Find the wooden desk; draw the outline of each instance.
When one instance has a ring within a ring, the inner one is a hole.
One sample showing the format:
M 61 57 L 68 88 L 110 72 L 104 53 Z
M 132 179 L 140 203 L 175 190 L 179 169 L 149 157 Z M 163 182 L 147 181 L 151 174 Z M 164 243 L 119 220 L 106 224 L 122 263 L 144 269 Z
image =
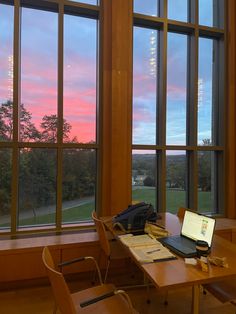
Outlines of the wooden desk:
M 212 249 L 211 252 L 211 256 L 226 257 L 230 268 L 224 268 L 210 265 L 209 270 L 207 273 L 200 270 L 199 266 L 186 265 L 183 258 L 180 257 L 176 260 L 164 261 L 155 263 L 141 264 L 136 261 L 136 263 L 148 277 L 157 288 L 165 289 L 182 287 L 187 286 L 193 286 L 192 313 L 195 314 L 199 313 L 199 305 L 200 285 L 203 284 L 215 281 L 219 281 L 236 275 L 236 245 L 214 234 Z M 158 224 L 165 226 L 165 228 L 173 234 L 180 234 L 181 222 L 177 216 L 169 213 L 162 213 L 162 219 L 158 220 Z M 108 217 L 104 217 L 103 220 L 107 227 L 116 237 L 120 232 L 113 229 L 111 221 Z

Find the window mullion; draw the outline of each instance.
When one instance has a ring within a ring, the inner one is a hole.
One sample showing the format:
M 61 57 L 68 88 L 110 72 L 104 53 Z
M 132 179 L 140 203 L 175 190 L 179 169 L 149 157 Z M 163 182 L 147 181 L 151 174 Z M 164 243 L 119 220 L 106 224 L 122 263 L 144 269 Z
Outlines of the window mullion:
M 58 92 L 57 90 L 58 96 L 58 128 L 57 137 L 58 141 L 57 160 L 57 186 L 56 221 L 56 228 L 60 230 L 62 222 L 62 175 L 63 153 L 62 147 L 63 143 L 63 63 L 64 58 L 63 55 L 63 48 L 64 44 L 63 40 L 64 24 L 64 6 L 61 2 L 59 5 L 58 24 Z
M 166 93 L 167 89 L 167 39 L 168 29 L 167 20 L 166 18 L 163 25 L 163 29 L 159 33 L 159 73 L 157 73 L 158 77 L 158 98 L 157 121 L 157 144 L 162 147 L 166 147 L 166 105 L 167 97 Z M 157 164 L 157 172 L 158 176 L 157 189 L 157 207 L 159 210 L 166 211 L 166 191 L 165 187 L 166 183 L 166 153 L 165 149 L 160 152 Z M 164 6 L 164 14 L 168 13 L 167 12 L 166 6 Z
M 17 227 L 18 199 L 18 193 L 19 171 L 19 160 L 18 156 L 19 156 L 18 152 L 19 148 L 18 149 L 19 131 L 19 118 L 20 96 L 20 41 L 21 19 L 21 13 L 20 2 L 19 0 L 15 0 L 14 5 L 14 41 L 13 62 L 14 66 L 13 71 L 13 143 L 12 166 L 12 193 L 11 216 L 11 233 L 12 235 L 16 234 Z

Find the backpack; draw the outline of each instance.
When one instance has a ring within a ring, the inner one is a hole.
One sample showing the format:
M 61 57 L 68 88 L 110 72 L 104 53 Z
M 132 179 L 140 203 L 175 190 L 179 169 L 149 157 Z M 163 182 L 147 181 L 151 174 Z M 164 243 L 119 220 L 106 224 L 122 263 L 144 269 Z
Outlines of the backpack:
M 156 211 L 154 209 L 152 205 L 144 202 L 143 202 L 138 203 L 133 205 L 129 205 L 127 209 L 124 210 L 113 218 L 113 227 L 118 227 L 122 230 L 126 232 L 137 231 L 143 231 L 144 229 L 145 223 L 146 221 L 150 221 L 154 222 L 159 218 Z

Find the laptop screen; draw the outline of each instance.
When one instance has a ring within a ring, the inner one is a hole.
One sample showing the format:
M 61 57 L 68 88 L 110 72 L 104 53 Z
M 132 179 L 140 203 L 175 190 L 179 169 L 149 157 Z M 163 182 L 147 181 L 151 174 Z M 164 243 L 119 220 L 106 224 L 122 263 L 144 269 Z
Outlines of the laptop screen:
M 185 214 L 182 227 L 181 234 L 185 236 L 194 240 L 203 240 L 207 242 L 210 247 L 212 245 L 211 244 L 213 236 L 215 223 L 215 219 L 195 213 L 186 210 Z

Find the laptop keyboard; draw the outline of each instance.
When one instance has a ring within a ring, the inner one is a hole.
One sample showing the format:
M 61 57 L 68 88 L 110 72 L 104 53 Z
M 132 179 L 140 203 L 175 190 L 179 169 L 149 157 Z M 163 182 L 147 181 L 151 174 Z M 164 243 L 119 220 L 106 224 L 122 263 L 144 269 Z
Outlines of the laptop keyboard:
M 195 250 L 195 241 L 192 241 L 187 239 L 183 237 L 178 236 L 176 237 L 169 237 L 167 241 L 165 242 L 167 243 L 174 246 L 175 248 L 176 249 L 187 253 L 190 250 L 188 249 Z

